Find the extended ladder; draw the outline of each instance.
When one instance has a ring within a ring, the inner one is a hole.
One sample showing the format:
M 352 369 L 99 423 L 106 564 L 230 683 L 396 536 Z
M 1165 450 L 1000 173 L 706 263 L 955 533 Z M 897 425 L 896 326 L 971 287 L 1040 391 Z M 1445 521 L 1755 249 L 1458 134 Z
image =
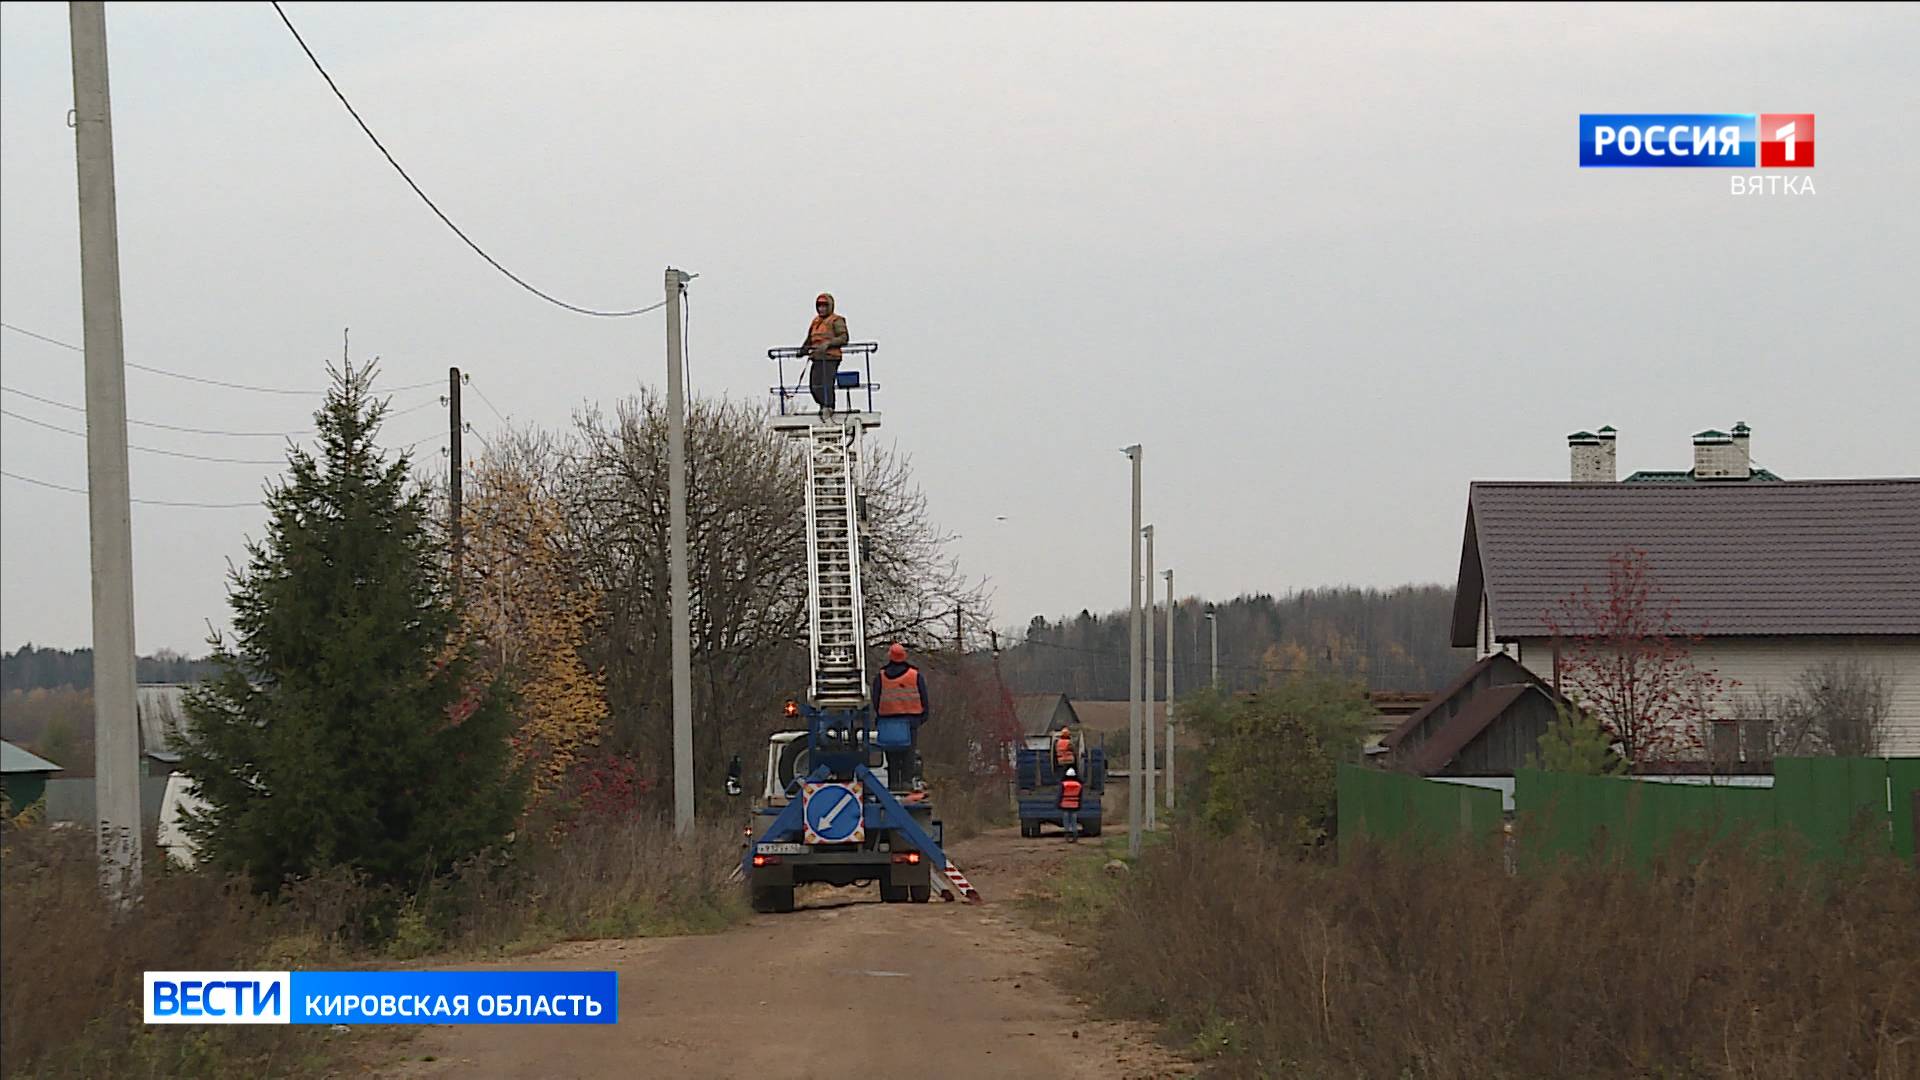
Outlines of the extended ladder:
M 868 694 L 865 655 L 863 602 L 859 569 L 861 555 L 859 509 L 856 481 L 857 452 L 862 426 L 857 418 L 843 425 L 827 421 L 816 422 L 807 430 L 808 476 L 805 507 L 808 551 L 811 698 L 816 707 L 853 709 L 866 705 Z

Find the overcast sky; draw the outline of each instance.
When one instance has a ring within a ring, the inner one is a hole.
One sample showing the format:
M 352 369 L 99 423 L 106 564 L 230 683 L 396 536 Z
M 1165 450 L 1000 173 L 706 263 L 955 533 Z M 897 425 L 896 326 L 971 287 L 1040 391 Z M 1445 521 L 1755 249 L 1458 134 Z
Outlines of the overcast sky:
M 767 346 L 799 340 L 817 291 L 835 292 L 856 339 L 879 339 L 887 436 L 907 451 L 965 570 L 991 581 L 999 623 L 1127 604 L 1128 467 L 1117 447 L 1144 443 L 1147 515 L 1183 595 L 1453 579 L 1469 480 L 1566 477 L 1568 431 L 1616 425 L 1621 469 L 1688 467 L 1692 431 L 1751 423 L 1755 460 L 1790 478 L 1920 473 L 1920 212 L 1917 208 L 1920 15 L 1914 6 L 1415 8 L 396 5 L 291 3 L 287 11 L 377 133 L 446 211 L 505 263 L 547 291 L 596 308 L 653 302 L 667 263 L 693 270 L 691 376 L 698 392 L 765 396 Z M 258 386 L 317 389 L 349 326 L 357 357 L 380 356 L 389 387 L 443 378 L 450 363 L 512 418 L 549 425 L 663 379 L 661 317 L 589 320 L 543 304 L 488 268 L 432 217 L 357 130 L 267 5 L 108 5 L 128 360 Z M 57 3 L 0 5 L 0 318 L 78 344 L 81 328 L 67 9 Z M 1818 115 L 1816 195 L 1733 197 L 1724 170 L 1579 170 L 1579 112 L 1810 112 Z M 91 635 L 85 499 L 7 478 L 0 488 L 0 644 L 84 645 Z M 138 648 L 201 652 L 207 624 L 226 625 L 225 567 L 264 520 L 260 510 L 134 507 Z M 131 418 L 240 432 L 306 429 L 317 398 L 215 389 L 130 370 Z M 84 418 L 13 391 L 78 405 L 84 396 L 80 355 L 0 331 L 7 410 L 78 430 Z M 136 498 L 250 503 L 273 468 L 132 452 Z M 0 453 L 7 472 L 77 488 L 86 484 L 83 440 L 5 417 Z M 430 388 L 397 394 L 388 436 L 434 461 L 445 415 Z M 220 457 L 279 459 L 277 441 L 133 428 L 133 443 Z M 466 412 L 483 434 L 500 422 L 471 397 Z

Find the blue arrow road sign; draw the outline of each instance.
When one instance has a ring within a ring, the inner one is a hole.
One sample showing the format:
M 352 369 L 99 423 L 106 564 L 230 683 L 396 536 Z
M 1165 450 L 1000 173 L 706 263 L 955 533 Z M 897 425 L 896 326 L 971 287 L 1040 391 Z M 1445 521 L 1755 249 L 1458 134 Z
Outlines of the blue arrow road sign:
M 863 823 L 863 813 L 859 796 L 846 784 L 820 784 L 808 793 L 805 806 L 805 818 L 808 829 L 823 843 L 840 843 L 853 839 Z

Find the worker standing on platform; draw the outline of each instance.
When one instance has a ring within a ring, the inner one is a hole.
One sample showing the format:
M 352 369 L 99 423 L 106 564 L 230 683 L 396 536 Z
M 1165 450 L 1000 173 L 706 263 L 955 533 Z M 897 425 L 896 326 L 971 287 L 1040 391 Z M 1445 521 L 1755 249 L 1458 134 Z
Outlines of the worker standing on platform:
M 1075 769 L 1068 767 L 1059 787 L 1058 806 L 1062 814 L 1062 824 L 1067 833 L 1068 842 L 1077 842 L 1079 830 L 1077 817 L 1081 806 L 1082 787 Z
M 1070 728 L 1063 726 L 1056 734 L 1054 746 L 1054 762 L 1057 769 L 1065 769 L 1074 765 L 1076 759 L 1073 746 Z
M 802 348 L 810 360 L 809 385 L 812 396 L 824 415 L 832 413 L 836 398 L 835 385 L 843 348 L 850 340 L 846 319 L 835 313 L 835 300 L 829 293 L 817 295 L 815 305 L 816 315 L 810 325 Z
M 917 746 L 917 731 L 929 715 L 929 702 L 927 681 L 918 668 L 908 662 L 905 647 L 896 641 L 889 647 L 888 662 L 874 679 L 873 694 L 876 715 L 883 718 L 900 718 L 909 721 L 915 734 L 913 742 Z M 897 785 L 903 790 L 918 780 L 914 747 L 885 750 L 890 787 Z

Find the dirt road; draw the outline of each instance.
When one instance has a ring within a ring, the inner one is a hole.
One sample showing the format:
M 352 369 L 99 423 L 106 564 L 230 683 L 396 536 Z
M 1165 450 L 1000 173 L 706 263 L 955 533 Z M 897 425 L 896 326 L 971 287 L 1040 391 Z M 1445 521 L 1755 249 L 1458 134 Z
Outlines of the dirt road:
M 790 915 L 755 915 L 743 926 L 719 935 L 571 943 L 491 967 L 617 970 L 620 977 L 620 1024 L 611 1026 L 428 1028 L 401 1049 L 405 1056 L 387 1075 L 410 1077 L 777 1077 L 846 1079 L 864 1062 L 872 1075 L 926 1077 L 1144 1078 L 1189 1075 L 1191 1068 L 1158 1047 L 1133 1025 L 1090 1021 L 1082 1007 L 1047 979 L 1045 972 L 1068 946 L 1027 926 L 1014 902 L 1028 883 L 1043 879 L 1067 853 L 1057 835 L 1031 841 L 1006 828 L 954 846 L 952 854 L 989 902 L 985 904 L 881 905 L 874 890 L 823 890 Z

